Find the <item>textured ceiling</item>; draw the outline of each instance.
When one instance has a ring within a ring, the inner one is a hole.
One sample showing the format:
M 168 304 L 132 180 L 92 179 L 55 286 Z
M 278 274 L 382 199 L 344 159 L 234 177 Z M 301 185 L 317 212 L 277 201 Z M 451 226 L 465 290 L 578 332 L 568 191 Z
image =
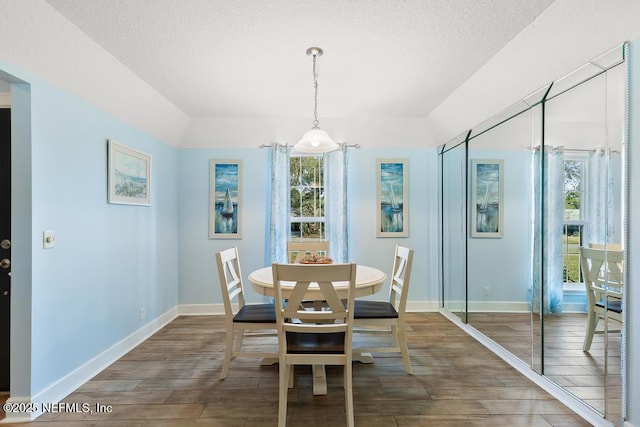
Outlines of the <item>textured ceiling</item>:
M 304 53 L 309 46 L 320 46 L 325 52 L 319 63 L 319 115 L 323 117 L 425 117 L 451 93 L 538 16 L 553 0 L 252 0 L 47 0 L 49 4 L 190 117 L 294 117 L 309 116 L 313 109 L 312 62 Z

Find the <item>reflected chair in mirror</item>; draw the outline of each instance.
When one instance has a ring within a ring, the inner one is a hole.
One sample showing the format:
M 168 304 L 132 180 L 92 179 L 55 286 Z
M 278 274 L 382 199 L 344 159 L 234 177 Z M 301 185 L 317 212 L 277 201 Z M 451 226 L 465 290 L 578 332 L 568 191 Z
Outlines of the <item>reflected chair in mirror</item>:
M 611 319 L 621 324 L 623 320 L 623 307 L 622 303 L 623 293 L 623 271 L 624 251 L 608 250 L 580 247 L 580 262 L 587 295 L 587 328 L 583 345 L 583 351 L 589 351 L 595 334 L 603 334 L 604 330 L 596 330 L 600 319 Z M 612 330 L 606 325 L 606 331 L 619 334 L 620 330 Z
M 226 379 L 231 361 L 236 357 L 277 358 L 278 354 L 273 352 L 243 351 L 243 340 L 246 331 L 270 330 L 264 336 L 275 336 L 276 320 L 275 305 L 271 303 L 263 304 L 245 304 L 244 289 L 237 246 L 229 249 L 216 253 L 217 266 L 225 312 L 226 336 L 224 359 L 220 379 Z M 234 311 L 234 304 L 237 304 L 237 311 Z
M 295 242 L 290 242 L 287 243 L 287 250 L 289 263 L 298 263 L 306 256 L 314 255 L 328 257 L 328 241 Z
M 613 243 L 604 244 L 590 243 L 588 248 L 595 249 L 600 249 L 604 250 L 604 249 L 616 251 L 620 251 L 624 249 L 623 248 L 621 244 L 617 244 Z
M 402 246 L 396 245 L 391 277 L 389 300 L 383 301 L 355 300 L 354 323 L 356 337 L 366 339 L 366 334 L 390 334 L 393 341 L 393 346 L 371 347 L 354 346 L 354 351 L 361 353 L 400 352 L 404 361 L 405 369 L 408 374 L 413 373 L 408 351 L 406 336 L 406 326 L 405 315 L 412 268 L 413 250 Z
M 342 365 L 344 370 L 343 382 L 347 425 L 354 426 L 352 382 L 352 335 L 356 269 L 356 264 L 311 265 L 283 264 L 273 263 L 272 268 L 275 293 L 279 348 L 279 401 L 278 426 L 286 426 L 288 388 L 293 385 L 292 377 L 294 365 Z M 320 311 L 305 310 L 299 307 L 312 281 L 316 283 L 321 292 L 320 298 L 326 301 L 326 306 Z M 348 297 L 345 305 L 334 287 L 335 282 L 346 282 L 348 286 Z M 282 282 L 291 282 L 286 284 L 293 287 L 284 306 L 283 301 Z

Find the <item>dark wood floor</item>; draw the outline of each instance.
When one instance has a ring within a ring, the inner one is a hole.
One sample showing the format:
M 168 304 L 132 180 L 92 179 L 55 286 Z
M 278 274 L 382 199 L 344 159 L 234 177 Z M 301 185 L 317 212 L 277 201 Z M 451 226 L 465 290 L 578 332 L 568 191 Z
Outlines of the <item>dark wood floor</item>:
M 111 413 L 79 413 L 43 414 L 33 424 L 58 426 L 275 426 L 277 422 L 278 390 L 278 366 L 260 366 L 258 359 L 237 359 L 233 362 L 227 380 L 218 380 L 224 345 L 224 325 L 222 316 L 190 316 L 178 318 L 66 398 L 66 402 L 112 405 Z M 370 427 L 405 426 L 583 426 L 587 423 L 438 313 L 411 313 L 409 317 L 408 339 L 414 375 L 405 374 L 401 356 L 391 353 L 375 355 L 375 364 L 354 364 L 354 398 L 356 425 Z M 327 368 L 329 388 L 327 396 L 312 396 L 311 370 L 307 367 L 296 367 L 296 387 L 289 392 L 288 426 L 345 426 L 341 368 Z M 256 346 L 273 346 L 271 338 L 256 338 Z
M 540 317 L 535 315 L 511 313 L 470 313 L 468 321 L 471 325 L 540 372 L 543 368 L 546 376 L 602 413 L 607 413 L 607 418 L 619 426 L 621 414 L 621 345 L 620 334 L 614 333 L 609 334 L 608 347 L 608 366 L 605 372 L 605 350 L 604 335 L 595 335 L 590 349 L 587 353 L 582 350 L 586 327 L 587 314 L 568 313 L 557 315 L 549 315 L 545 317 L 544 334 L 545 339 L 544 354 L 544 367 L 540 366 L 543 352 L 539 345 L 532 345 L 532 337 L 535 343 L 540 341 Z M 619 329 L 620 325 L 612 321 L 611 329 Z M 605 322 L 601 321 L 597 330 L 602 330 Z

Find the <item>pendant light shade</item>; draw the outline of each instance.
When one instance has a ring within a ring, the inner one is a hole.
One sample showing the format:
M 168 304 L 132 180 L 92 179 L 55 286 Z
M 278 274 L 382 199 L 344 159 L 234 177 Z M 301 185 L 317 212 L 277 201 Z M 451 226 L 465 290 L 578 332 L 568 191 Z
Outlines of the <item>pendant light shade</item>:
M 317 110 L 318 98 L 318 82 L 316 68 L 317 57 L 323 55 L 323 49 L 316 47 L 312 47 L 306 50 L 307 55 L 312 57 L 313 61 L 314 104 L 314 120 L 312 129 L 306 132 L 293 148 L 296 151 L 304 153 L 311 153 L 315 154 L 333 151 L 339 148 L 339 145 L 331 138 L 327 132 L 319 128 L 318 114 Z
M 306 132 L 294 147 L 294 150 L 301 152 L 312 153 L 323 153 L 333 151 L 339 148 L 338 144 L 332 139 L 326 131 L 316 128 L 317 129 L 312 129 Z

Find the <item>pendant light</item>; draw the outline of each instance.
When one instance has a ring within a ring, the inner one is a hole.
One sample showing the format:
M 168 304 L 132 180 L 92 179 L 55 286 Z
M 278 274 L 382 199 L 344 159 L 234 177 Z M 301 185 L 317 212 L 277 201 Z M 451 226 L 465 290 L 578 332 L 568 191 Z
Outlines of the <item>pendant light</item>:
M 331 138 L 327 132 L 319 128 L 318 113 L 318 76 L 316 70 L 316 66 L 317 58 L 323 54 L 323 49 L 316 47 L 310 47 L 306 52 L 307 55 L 312 57 L 313 63 L 314 104 L 314 118 L 312 130 L 307 131 L 293 148 L 296 151 L 304 153 L 324 153 L 333 151 L 339 148 L 338 144 Z

